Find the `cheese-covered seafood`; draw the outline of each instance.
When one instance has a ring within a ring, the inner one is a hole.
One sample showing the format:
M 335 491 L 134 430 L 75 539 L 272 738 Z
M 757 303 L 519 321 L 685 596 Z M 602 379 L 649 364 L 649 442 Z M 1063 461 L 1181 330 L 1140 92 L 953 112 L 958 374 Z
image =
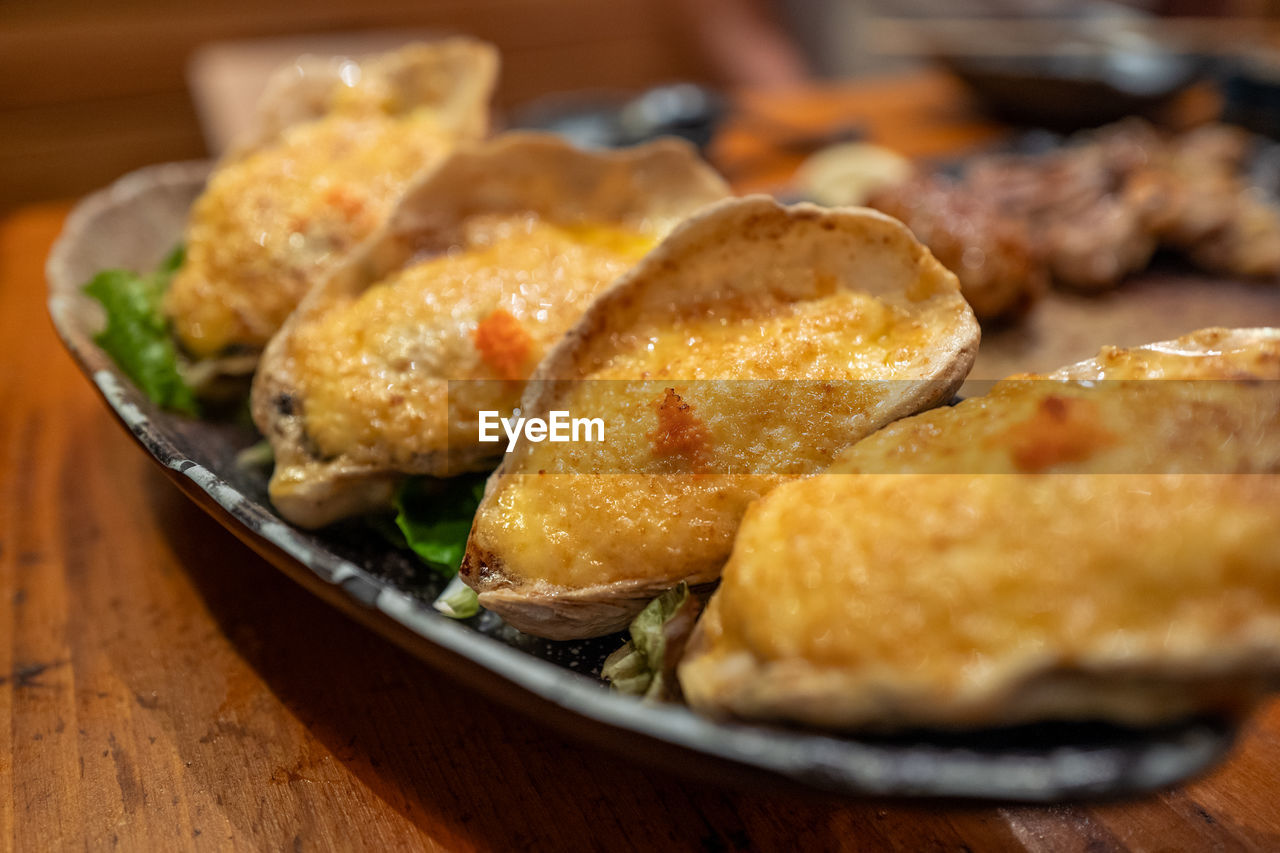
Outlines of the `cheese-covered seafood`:
M 192 360 L 206 368 L 195 376 L 251 373 L 260 351 L 316 280 L 380 225 L 413 178 L 434 166 L 459 145 L 479 140 L 487 133 L 489 99 L 497 71 L 497 54 L 491 46 L 466 38 L 410 46 L 366 62 L 341 60 L 303 62 L 281 71 L 271 83 L 260 107 L 260 127 L 252 139 L 243 140 L 217 168 L 193 208 L 184 236 L 186 256 L 167 294 L 164 306 L 179 344 Z
M 764 196 L 725 201 L 688 221 L 596 301 L 576 327 L 540 366 L 522 401 L 522 415 L 541 419 L 559 410 L 603 422 L 605 440 L 589 443 L 518 442 L 490 480 L 474 524 L 461 574 L 483 604 L 523 631 L 558 639 L 606 634 L 622 627 L 656 594 L 684 580 L 694 585 L 716 580 L 746 505 L 784 479 L 820 470 L 844 447 L 891 421 L 949 399 L 972 365 L 979 329 L 952 276 L 897 221 L 869 210 L 782 206 Z
M 685 144 L 667 140 L 624 151 L 589 153 L 547 135 L 515 134 L 460 152 L 408 193 L 386 228 L 312 292 L 266 351 L 253 387 L 254 420 L 274 446 L 276 463 L 269 494 L 282 515 L 299 525 L 314 526 L 385 505 L 404 475 L 444 476 L 490 467 L 502 447 L 478 441 L 478 412 L 512 412 L 527 378 L 544 354 L 584 312 L 594 296 L 631 267 L 683 217 L 728 193 L 723 181 Z
M 997 384 L 989 394 L 893 424 L 848 450 L 825 474 L 778 488 L 748 511 L 722 578 L 679 666 L 679 682 L 691 706 L 709 713 L 841 728 L 968 727 L 1087 717 L 1142 725 L 1199 712 L 1236 711 L 1280 677 L 1280 384 L 1280 330 L 1212 330 L 1145 347 L 1105 350 L 1096 358 L 1041 377 L 1016 377 Z

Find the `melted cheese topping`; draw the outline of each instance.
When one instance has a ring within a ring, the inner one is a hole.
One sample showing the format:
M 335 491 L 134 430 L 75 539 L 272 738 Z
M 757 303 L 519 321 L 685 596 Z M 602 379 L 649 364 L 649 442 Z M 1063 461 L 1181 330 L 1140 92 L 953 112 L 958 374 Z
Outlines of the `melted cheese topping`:
M 472 536 L 480 548 L 499 553 L 508 573 L 518 572 L 520 581 L 574 588 L 634 579 L 642 566 L 658 577 L 670 571 L 699 583 L 715 579 L 746 505 L 789 477 L 818 471 L 830 464 L 837 452 L 884 421 L 884 409 L 918 387 L 908 380 L 921 378 L 920 355 L 943 331 L 868 294 L 831 288 L 809 300 L 787 300 L 772 296 L 737 301 L 708 298 L 675 317 L 640 318 L 603 342 L 600 366 L 565 389 L 555 406 L 579 417 L 601 417 L 606 425 L 604 443 L 518 445 L 508 465 L 513 473 L 481 508 Z M 587 471 L 608 476 L 576 476 Z
M 322 456 L 345 454 L 356 460 L 375 457 L 385 463 L 410 466 L 416 455 L 445 450 L 446 442 L 477 443 L 476 414 L 481 409 L 509 411 L 519 399 L 522 381 L 546 351 L 577 320 L 596 293 L 633 265 L 656 241 L 647 231 L 611 225 L 559 225 L 531 216 L 517 217 L 477 217 L 468 222 L 463 248 L 408 266 L 350 303 L 336 306 L 316 322 L 298 328 L 292 346 L 308 436 Z M 506 380 L 455 385 L 451 394 L 446 380 Z
M 1154 646 L 1163 645 L 1170 618 L 1183 606 L 1200 612 L 1208 629 L 1227 631 L 1244 605 L 1262 604 L 1280 616 L 1280 528 L 1266 522 L 1280 498 L 1277 479 L 1223 476 L 1068 475 L 1039 479 L 1010 479 L 999 475 L 937 478 L 907 475 L 824 476 L 811 486 L 788 494 L 789 503 L 753 523 L 723 609 L 725 630 L 738 631 L 763 658 L 800 657 L 819 665 L 858 665 L 872 659 L 908 670 L 926 670 L 952 688 L 996 657 L 1054 646 L 1053 655 L 1072 657 L 1105 647 L 1122 648 L 1125 632 L 1143 632 Z M 1184 634 L 1167 638 L 1171 648 L 1194 639 Z M 840 517 L 853 512 L 862 522 L 850 525 Z M 793 565 L 794 572 L 776 572 L 777 565 Z
M 1246 470 L 1280 471 L 1280 374 L 1280 338 L 1254 342 L 1229 353 L 1182 349 L 1175 343 L 1161 348 L 1105 349 L 1099 358 L 1044 375 L 1015 377 L 996 384 L 988 394 L 891 424 L 843 453 L 833 469 L 849 473 L 943 473 L 962 474 L 1068 472 L 1125 473 L 1228 473 Z M 1183 343 L 1205 343 L 1205 331 L 1186 338 Z
M 716 473 L 803 474 L 824 468 L 852 439 L 873 429 L 883 405 L 890 405 L 917 386 L 910 380 L 922 377 L 921 352 L 940 333 L 921 320 L 866 294 L 844 291 L 807 301 L 785 301 L 774 298 L 703 303 L 674 319 L 645 320 L 607 340 L 600 366 L 563 390 L 557 407 L 582 417 L 601 417 L 606 424 L 606 443 L 528 448 L 529 458 L 521 467 L 553 471 L 596 471 L 614 473 Z M 672 414 L 663 407 L 672 391 L 696 418 L 697 453 L 669 453 Z M 778 424 L 782 412 L 791 424 Z
M 704 618 L 699 650 L 680 670 L 685 693 L 697 707 L 835 726 L 971 725 L 1015 722 L 1042 717 L 1106 716 L 1140 723 L 1212 706 L 1213 692 L 1178 689 L 1178 679 L 1218 678 L 1268 659 L 1280 669 L 1280 391 L 1280 341 L 1272 339 L 1229 353 L 1111 349 L 1098 360 L 1052 374 L 1093 377 L 1082 383 L 1019 378 L 998 384 L 988 395 L 891 424 L 848 450 L 828 473 L 778 489 L 756 505 L 741 528 L 723 582 Z M 1106 381 L 1144 377 L 1244 377 L 1273 381 Z M 1232 684 L 1217 684 L 1220 701 L 1232 702 Z
M 769 296 L 735 300 L 709 301 L 687 309 L 681 316 L 650 321 L 613 338 L 611 358 L 592 373 L 594 379 L 639 378 L 700 380 L 705 379 L 845 379 L 912 378 L 901 369 L 915 361 L 932 336 L 926 322 L 867 294 L 843 290 L 810 300 L 796 301 Z
M 695 706 L 825 725 L 961 725 L 1015 722 L 1038 716 L 1113 716 L 1138 722 L 1188 711 L 1189 691 L 1175 692 L 1178 702 L 1160 707 L 1159 680 L 1211 676 L 1256 662 L 1263 651 L 1280 666 L 1280 526 L 1275 525 L 1280 479 L 1254 476 L 1060 475 L 1050 477 L 869 475 L 823 475 L 776 490 L 745 521 L 706 620 L 705 652 L 685 661 L 680 680 Z M 1064 669 L 1146 686 L 1155 704 L 1123 689 L 1119 704 L 1098 693 L 1035 693 L 1036 679 Z
M 324 266 L 335 261 L 366 236 L 384 219 L 410 179 L 441 160 L 453 147 L 456 139 L 438 126 L 432 110 L 425 108 L 397 116 L 388 112 L 384 96 L 376 89 L 359 95 L 348 91 L 330 116 L 289 128 L 279 141 L 219 168 L 193 209 L 185 237 L 187 256 L 166 297 L 166 308 L 182 346 L 197 358 L 213 357 L 239 348 L 260 349 L 288 316 Z

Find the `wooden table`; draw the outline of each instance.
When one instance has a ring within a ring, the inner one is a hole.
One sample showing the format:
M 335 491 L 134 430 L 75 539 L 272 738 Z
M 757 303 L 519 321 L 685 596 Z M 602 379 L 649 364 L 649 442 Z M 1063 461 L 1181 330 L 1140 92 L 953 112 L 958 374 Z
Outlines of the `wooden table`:
M 42 264 L 68 207 L 58 204 L 18 209 L 0 221 L 0 525 L 0 849 L 484 849 L 1018 849 L 1055 850 L 1280 848 L 1280 703 L 1262 710 L 1225 767 L 1195 783 L 1140 800 L 1086 806 L 957 808 L 816 799 L 696 784 L 657 768 L 636 765 L 548 731 L 448 680 L 302 591 L 194 507 L 122 432 L 58 344 L 45 314 Z M 962 114 L 953 89 L 936 79 L 818 97 L 822 110 L 845 118 L 889 102 L 884 134 L 935 151 L 988 137 L 994 129 Z

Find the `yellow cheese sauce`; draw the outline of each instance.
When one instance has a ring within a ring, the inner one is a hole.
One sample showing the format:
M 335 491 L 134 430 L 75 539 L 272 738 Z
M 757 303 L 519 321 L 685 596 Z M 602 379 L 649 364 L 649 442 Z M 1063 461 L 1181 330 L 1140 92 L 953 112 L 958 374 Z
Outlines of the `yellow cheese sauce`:
M 949 702 L 964 692 L 989 693 L 1039 667 L 1101 665 L 1174 667 L 1248 645 L 1252 631 L 1280 629 L 1280 528 L 1274 522 L 1280 484 L 1274 476 L 1061 475 L 1046 477 L 825 474 L 775 490 L 744 522 L 713 606 L 720 626 L 710 656 L 726 663 L 744 650 L 760 662 L 802 661 L 817 668 L 838 668 L 862 684 L 845 698 L 852 702 Z
M 718 473 L 803 474 L 825 467 L 853 436 L 868 433 L 878 404 L 904 391 L 916 373 L 907 367 L 932 337 L 923 322 L 866 294 L 845 291 L 804 302 L 787 302 L 774 298 L 713 302 L 675 320 L 646 320 L 610 341 L 600 367 L 565 389 L 559 407 L 581 417 L 600 417 L 606 423 L 607 441 L 601 444 L 530 448 L 529 466 L 539 470 L 620 473 Z M 783 412 L 790 423 L 778 424 Z
M 1160 695 L 1096 694 L 1028 694 L 1024 707 L 1009 706 L 1020 689 L 1062 671 L 1116 678 L 1131 686 L 1222 672 L 1251 661 L 1280 638 L 1280 476 L 1280 389 L 1279 341 L 1226 341 L 1222 353 L 1209 348 L 1215 334 L 1198 334 L 1162 347 L 1104 351 L 1098 359 L 1049 374 L 1083 381 L 1019 377 L 998 384 L 989 394 L 893 423 L 848 449 L 825 473 L 778 488 L 748 511 L 708 613 L 700 649 L 680 670 L 686 694 L 696 706 L 831 725 L 1017 722 L 1025 712 L 1085 717 L 1103 710 L 1134 721 L 1161 716 Z M 1177 378 L 1190 381 L 1115 381 Z
M 574 588 L 634 579 L 641 565 L 701 581 L 714 580 L 746 506 L 785 479 L 823 469 L 849 442 L 883 422 L 877 406 L 906 391 L 910 383 L 873 381 L 919 378 L 905 367 L 936 334 L 900 310 L 864 293 L 842 291 L 799 302 L 768 296 L 745 300 L 710 300 L 676 317 L 643 318 L 607 342 L 599 368 L 566 388 L 555 407 L 579 416 L 603 418 L 606 434 L 602 444 L 519 444 L 509 463 L 513 472 L 480 511 L 473 534 L 480 548 L 491 548 L 522 581 Z M 606 476 L 576 476 L 562 472 L 597 473 Z
M 424 108 L 396 116 L 387 112 L 377 91 L 364 93 L 373 103 L 348 93 L 335 111 L 322 119 L 289 128 L 280 140 L 218 169 L 194 207 L 185 236 L 186 258 L 167 295 L 165 307 L 183 348 L 198 358 L 214 357 L 234 347 L 260 349 L 280 326 L 325 265 L 335 261 L 379 226 L 411 178 L 439 161 L 454 147 L 455 138 L 440 128 L 431 109 Z
M 500 556 L 507 579 L 540 587 L 582 588 L 628 581 L 650 581 L 660 585 L 674 572 L 692 583 L 708 583 L 717 577 L 745 507 L 781 482 L 781 478 L 764 476 L 619 474 L 589 475 L 519 473 L 505 480 L 493 499 L 482 506 L 472 533 L 476 545 Z
M 1213 332 L 1201 332 L 1157 348 L 1105 349 L 1098 358 L 1045 375 L 1016 376 L 996 384 L 988 394 L 894 423 L 844 452 L 832 470 L 850 473 L 1034 474 L 1059 472 L 1215 474 L 1249 470 L 1280 471 L 1280 358 L 1280 339 L 1255 341 L 1225 353 L 1200 348 L 1212 343 Z M 1200 344 L 1195 350 L 1180 343 Z
M 297 329 L 291 346 L 309 437 L 321 455 L 375 456 L 386 464 L 411 464 L 416 455 L 446 450 L 445 441 L 477 442 L 476 412 L 481 409 L 511 410 L 520 396 L 521 383 L 545 353 L 580 316 L 595 295 L 630 267 L 656 242 L 656 236 L 639 227 L 603 224 L 557 224 L 532 216 L 489 216 L 470 219 L 461 247 L 406 267 L 348 304 L 335 306 L 319 319 Z M 457 386 L 449 395 L 448 380 L 501 380 Z
M 929 336 L 925 322 L 865 293 L 841 291 L 813 300 L 789 301 L 770 296 L 707 303 L 673 321 L 669 318 L 651 322 L 614 339 L 614 355 L 591 375 L 597 379 L 799 379 L 819 380 L 910 378 L 901 368 L 916 358 Z

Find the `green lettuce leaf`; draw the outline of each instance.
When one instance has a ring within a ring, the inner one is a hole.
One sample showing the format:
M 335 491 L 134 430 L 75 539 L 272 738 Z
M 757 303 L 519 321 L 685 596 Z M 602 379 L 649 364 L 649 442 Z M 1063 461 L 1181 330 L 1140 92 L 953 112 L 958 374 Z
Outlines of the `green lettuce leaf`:
M 171 279 L 185 261 L 185 246 L 179 245 L 172 249 L 168 255 L 163 259 L 158 267 L 156 272 Z
M 434 609 L 454 619 L 467 619 L 476 615 L 480 609 L 477 593 L 463 582 L 460 577 L 455 576 L 432 604 Z
M 691 592 L 687 584 L 683 583 L 653 599 L 635 618 L 629 627 L 630 641 L 606 658 L 601 672 L 615 690 L 649 699 L 673 699 L 679 693 L 675 676 L 675 667 L 683 653 L 685 644 L 701 609 L 701 602 Z
M 154 273 L 141 275 L 125 270 L 113 269 L 100 272 L 84 287 L 84 292 L 102 304 L 107 316 L 107 326 L 93 339 L 146 396 L 162 408 L 193 416 L 199 415 L 199 408 L 194 394 L 179 372 L 178 354 L 161 309 L 161 301 L 174 273 L 182 263 L 183 254 L 180 247 L 169 255 Z
M 457 576 L 474 516 L 482 496 L 487 474 L 474 474 L 445 479 L 414 477 L 405 481 L 398 491 L 395 500 L 395 529 L 402 538 L 395 543 L 411 550 L 434 570 L 445 577 Z

